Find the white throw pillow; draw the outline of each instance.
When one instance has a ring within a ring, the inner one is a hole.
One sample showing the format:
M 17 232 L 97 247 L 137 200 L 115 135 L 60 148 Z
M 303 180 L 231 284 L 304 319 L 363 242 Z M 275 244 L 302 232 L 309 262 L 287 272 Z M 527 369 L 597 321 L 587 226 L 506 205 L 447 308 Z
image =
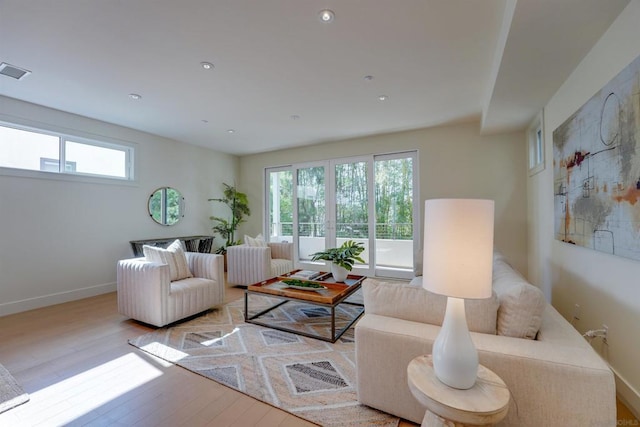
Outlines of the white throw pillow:
M 253 238 L 247 235 L 244 236 L 244 241 L 247 246 L 256 247 L 266 247 L 268 246 L 262 235 L 263 234 L 259 234 L 254 238 Z
M 497 328 L 498 335 L 502 335 L 516 338 L 535 339 L 542 323 L 543 312 L 547 303 L 542 291 L 529 283 L 503 259 L 495 259 L 493 265 L 493 288 L 497 295 L 500 302 L 500 307 L 498 311 Z
M 447 297 L 429 292 L 421 287 L 402 282 L 387 282 L 376 279 L 367 278 L 362 285 L 362 289 L 366 313 L 375 314 L 406 320 L 440 326 L 444 318 L 447 302 Z M 465 310 L 469 331 L 496 335 L 497 318 L 499 305 L 498 298 L 494 291 L 489 299 L 465 300 Z
M 174 281 L 183 279 L 193 277 L 188 265 L 187 259 L 179 239 L 177 239 L 165 249 L 146 245 L 143 246 L 143 251 L 145 258 L 149 261 L 162 264 L 166 264 L 169 266 L 170 276 L 170 280 Z

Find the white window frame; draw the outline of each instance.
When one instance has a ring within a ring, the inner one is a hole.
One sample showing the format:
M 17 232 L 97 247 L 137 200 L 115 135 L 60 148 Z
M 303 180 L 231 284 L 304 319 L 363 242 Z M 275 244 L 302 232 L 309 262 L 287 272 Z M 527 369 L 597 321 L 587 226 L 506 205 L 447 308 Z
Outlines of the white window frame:
M 415 256 L 422 246 L 423 242 L 422 225 L 423 219 L 420 215 L 421 204 L 420 201 L 419 150 L 415 150 L 401 151 L 383 154 L 375 154 L 373 157 L 374 165 L 376 160 L 389 160 L 400 159 L 408 157 L 412 157 L 413 168 L 412 172 L 413 180 L 412 184 L 414 200 L 413 203 L 413 228 L 414 232 L 413 245 L 413 268 L 408 270 L 406 269 L 392 268 L 377 266 L 376 260 L 375 273 L 376 277 L 386 277 L 406 279 L 410 280 L 414 277 L 415 265 Z M 372 218 L 375 218 L 375 212 L 372 206 L 370 214 Z
M 263 168 L 263 189 L 264 193 L 263 214 L 263 235 L 268 237 L 270 232 L 269 215 L 269 181 L 270 173 L 288 170 L 293 174 L 293 229 L 294 259 L 295 267 L 304 269 L 317 270 L 322 263 L 300 260 L 298 255 L 298 211 L 295 201 L 297 197 L 297 170 L 322 165 L 325 169 L 325 201 L 326 213 L 325 245 L 333 245 L 336 240 L 335 219 L 335 211 L 331 209 L 331 201 L 335 199 L 334 167 L 338 164 L 365 161 L 369 164 L 368 175 L 369 194 L 373 199 L 375 192 L 374 187 L 375 161 L 380 160 L 390 160 L 411 157 L 413 164 L 413 193 L 414 197 L 413 210 L 413 228 L 414 232 L 413 245 L 413 254 L 417 253 L 422 244 L 422 224 L 418 199 L 420 195 L 419 162 L 419 150 L 413 150 L 402 151 L 313 161 Z M 376 251 L 372 250 L 366 267 L 355 265 L 353 273 L 379 277 L 387 277 L 403 279 L 413 279 L 415 266 L 410 269 L 377 266 Z M 369 203 L 369 220 L 375 222 L 375 204 Z M 369 248 L 375 248 L 375 232 L 369 232 Z
M 79 131 L 71 133 L 56 129 L 54 126 L 43 126 L 39 124 L 25 124 L 0 120 L 0 126 L 34 133 L 52 136 L 58 138 L 59 159 L 57 159 L 59 171 L 50 171 L 16 168 L 0 166 L 0 175 L 60 180 L 77 180 L 85 182 L 125 184 L 137 184 L 135 172 L 136 152 L 137 145 L 133 143 L 100 136 L 90 135 Z M 63 165 L 67 165 L 65 150 L 67 141 L 75 143 L 121 151 L 125 153 L 125 177 L 69 171 Z
M 267 241 L 271 241 L 270 231 L 271 227 L 270 220 L 270 215 L 269 210 L 273 207 L 271 207 L 269 202 L 270 198 L 270 175 L 271 173 L 287 171 L 293 173 L 292 165 L 282 165 L 284 166 L 267 167 L 264 169 L 263 180 L 263 188 L 264 192 L 262 209 L 264 222 L 263 225 L 263 235 Z
M 532 176 L 540 172 L 545 169 L 545 149 L 544 126 L 544 115 L 542 110 L 532 122 L 527 131 L 528 151 L 528 164 L 529 176 Z

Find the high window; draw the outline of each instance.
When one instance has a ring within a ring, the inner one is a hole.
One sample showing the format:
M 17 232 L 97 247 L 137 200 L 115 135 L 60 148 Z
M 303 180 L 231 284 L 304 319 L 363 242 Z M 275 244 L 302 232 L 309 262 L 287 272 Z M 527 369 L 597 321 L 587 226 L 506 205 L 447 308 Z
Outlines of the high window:
M 528 151 L 529 175 L 531 176 L 543 170 L 545 166 L 544 140 L 543 119 L 543 113 L 541 112 L 532 123 L 529 128 L 527 133 L 528 143 Z
M 392 154 L 347 158 L 266 169 L 266 195 L 265 230 L 271 241 L 290 241 L 294 243 L 297 264 L 304 268 L 317 269 L 310 260 L 312 253 L 342 244 L 345 240 L 354 240 L 363 244 L 365 248 L 362 257 L 367 262 L 356 266 L 359 273 L 371 275 L 394 277 L 411 277 L 412 273 L 415 246 L 419 242 L 417 205 L 414 201 L 418 193 L 417 182 L 417 152 L 403 152 Z
M 133 162 L 134 148 L 128 145 L 94 140 L 75 136 L 61 134 L 44 130 L 29 128 L 6 124 L 0 124 L 0 167 L 13 169 L 106 178 L 122 180 L 133 180 Z

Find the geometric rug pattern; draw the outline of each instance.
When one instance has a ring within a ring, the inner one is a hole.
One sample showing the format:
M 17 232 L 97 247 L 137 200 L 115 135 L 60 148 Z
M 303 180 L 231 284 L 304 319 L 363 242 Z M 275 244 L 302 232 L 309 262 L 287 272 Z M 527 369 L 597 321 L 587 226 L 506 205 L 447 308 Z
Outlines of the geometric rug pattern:
M 243 322 L 244 301 L 240 299 L 191 320 L 160 329 L 129 341 L 133 345 L 149 353 L 322 426 L 398 426 L 398 418 L 360 404 L 357 400 L 355 385 L 355 345 L 352 327 L 334 344 Z M 287 327 L 329 336 L 330 322 L 328 309 L 290 301 L 260 318 Z M 345 326 L 359 308 L 341 304 L 336 309 L 336 329 Z M 272 305 L 280 300 L 250 294 L 250 309 L 253 314 Z
M 0 413 L 4 412 L 29 401 L 29 396 L 23 390 L 10 373 L 0 363 Z

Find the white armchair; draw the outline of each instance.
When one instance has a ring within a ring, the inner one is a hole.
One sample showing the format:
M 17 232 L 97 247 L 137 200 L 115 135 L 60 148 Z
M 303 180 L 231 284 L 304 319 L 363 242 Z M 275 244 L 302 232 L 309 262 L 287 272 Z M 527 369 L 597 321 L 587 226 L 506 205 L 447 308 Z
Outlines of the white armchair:
M 151 262 L 143 258 L 120 260 L 117 265 L 117 296 L 119 313 L 142 322 L 160 327 L 204 311 L 224 303 L 225 291 L 223 258 L 221 255 L 185 252 L 189 268 L 194 277 L 174 281 L 170 281 L 169 265 Z
M 244 244 L 240 245 L 227 247 L 227 280 L 229 284 L 236 285 L 245 286 L 265 280 L 294 270 L 293 257 L 293 243 L 282 242 L 284 243 L 268 243 L 266 247 L 250 246 Z

